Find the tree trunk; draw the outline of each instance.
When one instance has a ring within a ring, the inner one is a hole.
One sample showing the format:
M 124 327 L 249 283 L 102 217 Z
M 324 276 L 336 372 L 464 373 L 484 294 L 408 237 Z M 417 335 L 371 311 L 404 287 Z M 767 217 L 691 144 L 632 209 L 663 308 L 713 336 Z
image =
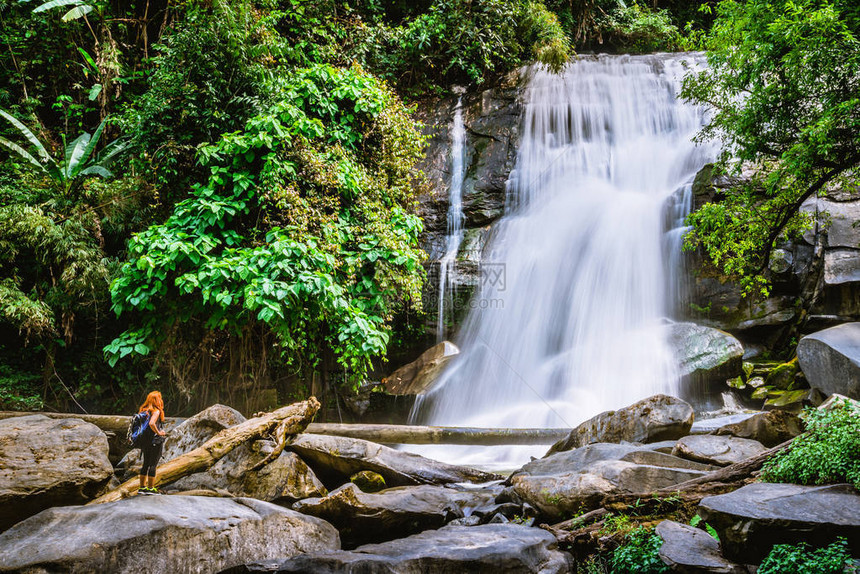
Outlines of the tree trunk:
M 237 447 L 251 440 L 262 438 L 274 433 L 284 440 L 289 436 L 298 434 L 304 431 L 321 405 L 312 397 L 305 401 L 284 407 L 223 430 L 199 447 L 175 458 L 157 467 L 155 483 L 159 485 L 167 484 L 189 475 L 207 470 L 223 457 Z M 96 504 L 115 501 L 129 496 L 138 489 L 139 479 L 135 477 L 87 504 Z

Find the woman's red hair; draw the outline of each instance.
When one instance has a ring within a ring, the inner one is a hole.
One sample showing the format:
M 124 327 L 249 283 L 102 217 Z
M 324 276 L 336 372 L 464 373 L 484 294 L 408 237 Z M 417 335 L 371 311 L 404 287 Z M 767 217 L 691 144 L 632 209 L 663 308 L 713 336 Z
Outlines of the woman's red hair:
M 162 396 L 159 391 L 152 391 L 147 396 L 145 402 L 140 406 L 139 412 L 141 412 L 156 409 L 161 412 L 162 420 L 166 417 L 164 409 L 164 404 Z

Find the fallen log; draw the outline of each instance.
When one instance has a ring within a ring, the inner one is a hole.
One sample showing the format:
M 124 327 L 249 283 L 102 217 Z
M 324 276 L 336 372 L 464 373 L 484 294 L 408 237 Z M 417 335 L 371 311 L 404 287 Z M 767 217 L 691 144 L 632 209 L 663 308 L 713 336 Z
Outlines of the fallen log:
M 382 444 L 447 444 L 470 445 L 550 445 L 569 435 L 571 429 L 513 428 L 490 428 L 423 426 L 384 424 L 358 424 L 312 423 L 308 428 L 307 432 L 314 434 L 346 437 L 366 440 Z
M 280 443 L 286 441 L 288 437 L 298 434 L 304 431 L 321 405 L 312 397 L 305 401 L 277 409 L 223 430 L 197 448 L 157 467 L 155 485 L 168 484 L 186 476 L 207 470 L 235 448 L 251 440 L 266 437 L 274 433 Z M 115 501 L 129 496 L 137 490 L 139 482 L 137 476 L 89 503 L 96 504 Z M 283 445 L 279 444 L 275 450 L 283 450 Z
M 366 440 L 382 444 L 447 444 L 492 446 L 497 445 L 550 445 L 569 435 L 571 429 L 561 428 L 553 429 L 531 428 L 508 429 L 500 428 L 448 427 L 383 424 L 360 424 L 310 423 L 306 432 L 314 434 L 346 437 Z M 95 425 L 105 432 L 111 432 L 124 438 L 131 417 L 120 415 L 98 415 L 71 413 L 34 412 L 0 411 L 0 419 L 27 415 L 40 414 L 54 418 L 79 418 Z M 168 429 L 182 422 L 183 418 L 168 417 L 165 422 Z

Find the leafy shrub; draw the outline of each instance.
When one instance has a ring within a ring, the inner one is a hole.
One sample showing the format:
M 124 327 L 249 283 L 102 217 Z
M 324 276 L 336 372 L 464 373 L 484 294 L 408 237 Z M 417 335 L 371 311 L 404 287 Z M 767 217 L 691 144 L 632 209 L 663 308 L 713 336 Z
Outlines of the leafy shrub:
M 224 135 L 216 144 L 200 148 L 199 161 L 211 172 L 207 182 L 193 187 L 189 198 L 177 204 L 170 218 L 134 237 L 129 244 L 129 259 L 111 286 L 113 310 L 129 318 L 129 329 L 104 349 L 111 365 L 128 355 L 147 355 L 154 350 L 170 351 L 177 338 L 197 336 L 188 326 L 203 325 L 202 347 L 214 335 L 247 339 L 248 329 L 264 328 L 272 335 L 285 363 L 308 375 L 331 353 L 356 383 L 364 374 L 371 358 L 385 353 L 393 308 L 405 301 L 419 302 L 422 274 L 418 244 L 421 220 L 413 214 L 417 184 L 412 168 L 421 155 L 422 140 L 406 108 L 386 85 L 356 66 L 348 69 L 322 65 L 296 71 L 271 89 L 281 94 L 276 104 L 247 122 L 244 130 Z M 190 396 L 195 381 L 174 380 Z
M 851 557 L 846 539 L 840 539 L 830 545 L 814 551 L 805 543 L 794 545 L 783 544 L 774 546 L 771 551 L 759 567 L 758 574 L 805 574 L 809 573 L 822 574 L 842 574 L 846 572 L 856 572 L 856 568 L 850 566 L 850 570 L 845 569 L 851 564 Z
M 658 554 L 663 542 L 659 536 L 648 529 L 641 527 L 632 532 L 627 536 L 623 545 L 614 550 L 610 559 L 611 573 L 616 574 L 664 574 L 670 571 L 669 567 L 664 564 Z
M 34 411 L 42 409 L 43 403 L 38 388 L 40 377 L 32 373 L 26 373 L 6 364 L 0 364 L 0 410 Z
M 645 53 L 661 51 L 672 51 L 680 49 L 682 42 L 682 38 L 678 29 L 672 22 L 668 12 L 664 11 L 652 11 L 633 2 L 629 6 L 621 4 L 600 21 L 600 30 L 605 36 L 607 41 L 618 50 L 633 53 Z
M 418 92 L 435 86 L 442 88 L 455 83 L 480 83 L 535 59 L 557 71 L 569 59 L 570 45 L 557 17 L 538 1 L 472 0 L 435 0 L 426 11 L 396 27 L 380 24 L 368 31 L 365 47 L 368 66 L 394 84 L 409 87 Z
M 774 455 L 764 464 L 761 475 L 762 480 L 770 482 L 780 482 L 812 485 L 845 482 L 850 482 L 860 488 L 860 414 L 846 401 L 834 405 L 830 410 L 807 409 L 805 421 L 807 429 L 805 433 L 795 439 L 788 448 Z

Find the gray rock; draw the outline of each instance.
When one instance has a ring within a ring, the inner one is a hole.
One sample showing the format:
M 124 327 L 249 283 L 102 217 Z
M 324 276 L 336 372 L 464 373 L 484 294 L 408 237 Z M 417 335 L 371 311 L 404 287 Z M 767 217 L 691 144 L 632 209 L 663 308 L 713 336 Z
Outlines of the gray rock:
M 824 259 L 824 282 L 828 285 L 838 285 L 850 283 L 860 282 L 860 250 L 856 249 L 839 248 L 837 249 L 826 249 Z
M 572 430 L 569 436 L 553 445 L 546 455 L 600 442 L 615 443 L 624 441 L 646 443 L 679 438 L 688 434 L 693 423 L 694 413 L 693 408 L 687 403 L 679 399 L 665 395 L 656 395 L 615 411 L 608 411 L 597 415 Z
M 765 446 L 755 440 L 722 435 L 692 435 L 680 439 L 673 450 L 673 455 L 691 460 L 719 466 L 727 466 L 749 458 L 767 450 Z
M 849 248 L 857 248 L 860 244 L 860 229 L 854 226 L 855 222 L 860 220 L 860 202 L 856 201 L 842 202 L 829 200 L 822 198 L 811 198 L 804 203 L 800 210 L 812 213 L 818 211 L 822 220 L 826 225 L 822 226 L 826 235 L 826 245 L 830 248 L 844 247 Z M 807 231 L 804 236 L 808 243 L 814 244 L 814 228 Z
M 657 525 L 656 532 L 663 540 L 659 555 L 663 562 L 669 566 L 673 572 L 678 572 L 688 574 L 747 574 L 746 569 L 723 558 L 720 552 L 720 543 L 706 532 L 691 526 L 668 520 L 664 520 Z
M 630 445 L 594 444 L 571 451 L 559 453 L 527 464 L 509 479 L 514 491 L 519 498 L 537 508 L 549 518 L 556 519 L 595 509 L 606 495 L 648 492 L 702 476 L 716 467 L 689 461 L 644 448 Z
M 355 484 L 349 483 L 322 498 L 311 498 L 295 503 L 292 508 L 297 511 L 324 519 L 333 524 L 340 532 L 344 547 L 353 547 L 361 544 L 391 540 L 430 529 L 436 529 L 455 519 L 464 517 L 476 508 L 495 506 L 495 493 L 491 491 L 475 490 L 464 490 L 428 485 L 402 487 L 383 490 L 377 493 L 364 493 Z
M 266 571 L 273 572 L 313 572 L 319 574 L 344 574 L 351 573 L 372 574 L 460 574 L 466 572 L 473 574 L 559 574 L 571 572 L 574 564 L 571 556 L 558 550 L 555 537 L 545 530 L 514 524 L 494 524 L 479 526 L 450 526 L 381 544 L 361 546 L 350 552 L 345 551 L 308 554 L 294 557 L 282 563 L 274 569 L 263 569 L 266 565 L 252 565 L 231 570 L 229 574 Z
M 234 496 L 255 498 L 260 500 L 290 502 L 304 498 L 325 495 L 326 489 L 310 468 L 294 453 L 284 452 L 278 458 L 257 471 L 251 471 L 252 467 L 272 451 L 275 442 L 267 440 L 259 440 L 252 443 L 239 446 L 206 471 L 185 477 L 165 488 L 171 491 L 184 491 L 200 489 L 225 492 Z M 242 414 L 227 406 L 216 404 L 186 420 L 169 432 L 161 461 L 165 462 L 199 447 L 219 432 L 246 420 Z M 126 478 L 135 475 L 140 467 L 140 450 L 134 450 L 125 458 Z
M 168 572 L 207 573 L 252 561 L 293 556 L 300 553 L 339 549 L 339 539 L 336 530 L 324 521 L 257 500 L 183 496 L 137 496 L 126 500 L 97 505 L 49 509 L 22 522 L 0 535 L 0 572 L 132 572 L 162 574 Z
M 97 426 L 75 418 L 55 419 L 42 415 L 30 415 L 0 420 L 0 531 L 51 506 L 81 504 L 98 496 L 107 486 L 114 473 L 108 457 L 108 441 L 106 436 Z
M 348 481 L 351 476 L 363 470 L 369 470 L 381 475 L 389 487 L 425 484 L 443 484 L 463 482 L 485 482 L 503 478 L 497 475 L 465 467 L 435 461 L 416 454 L 400 451 L 365 440 L 342 437 L 307 434 L 301 434 L 288 447 L 307 462 L 324 483 L 333 488 Z
M 757 414 L 738 422 L 722 426 L 713 432 L 717 435 L 726 435 L 755 440 L 767 447 L 773 447 L 797 436 L 803 432 L 802 420 L 795 414 L 780 410 L 773 410 L 768 412 Z
M 755 411 L 754 412 L 739 413 L 714 417 L 715 418 L 699 419 L 695 420 L 691 428 L 691 434 L 709 434 L 724 426 L 739 423 L 756 415 Z M 759 378 L 759 379 L 763 385 L 763 379 Z
M 753 483 L 730 493 L 703 498 L 699 507 L 699 515 L 718 532 L 724 555 L 731 560 L 744 563 L 759 563 L 775 544 L 794 544 L 806 542 L 814 546 L 828 545 L 838 536 L 845 537 L 852 548 L 860 547 L 860 495 L 849 485 L 805 486 L 785 484 Z
M 725 390 L 725 380 L 742 375 L 742 366 L 743 348 L 740 342 L 730 334 L 720 330 L 691 323 L 674 323 L 666 326 L 669 345 L 678 361 L 680 374 L 684 383 L 685 392 L 681 394 L 683 398 L 696 401 L 707 401 L 711 395 L 720 393 Z
M 181 479 L 168 487 L 172 491 L 181 491 L 203 489 L 228 492 L 234 496 L 248 497 L 271 502 L 291 502 L 309 497 L 326 495 L 327 490 L 316 476 L 299 456 L 294 453 L 286 452 L 259 470 L 253 471 L 252 467 L 270 453 L 274 447 L 272 441 L 265 440 L 236 448 L 205 472 L 197 473 Z
M 797 355 L 801 369 L 812 387 L 818 388 L 826 395 L 837 393 L 856 399 L 860 399 L 860 321 L 841 325 L 820 331 L 802 338 L 797 348 Z
M 444 341 L 435 345 L 426 351 L 414 361 L 399 368 L 386 378 L 384 382 L 387 392 L 394 395 L 416 395 L 424 393 L 436 380 L 450 360 L 459 353 L 459 349 L 452 342 Z
M 704 471 L 711 471 L 717 468 L 708 464 L 704 464 L 657 451 L 649 447 L 630 444 L 594 443 L 569 451 L 559 452 L 541 459 L 534 460 L 526 464 L 514 474 L 549 475 L 587 471 L 592 464 L 600 461 L 615 460 L 639 464 Z M 673 447 L 678 441 L 671 441 Z

